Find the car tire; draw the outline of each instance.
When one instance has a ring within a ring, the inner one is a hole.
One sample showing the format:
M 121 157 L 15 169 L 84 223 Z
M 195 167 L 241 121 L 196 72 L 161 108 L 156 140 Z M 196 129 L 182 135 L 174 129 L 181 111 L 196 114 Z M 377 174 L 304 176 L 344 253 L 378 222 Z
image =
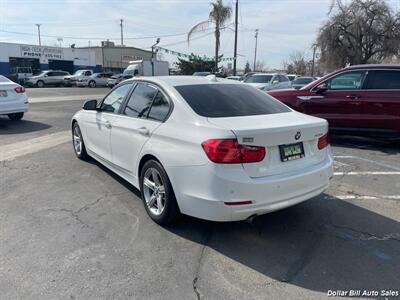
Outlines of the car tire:
M 89 156 L 87 153 L 84 142 L 80 127 L 79 126 L 77 122 L 74 122 L 72 128 L 72 137 L 73 147 L 75 154 L 78 158 L 82 160 L 86 160 Z
M 19 112 L 21 113 L 16 113 L 8 114 L 8 118 L 11 120 L 16 121 L 21 120 L 23 118 L 24 114 L 23 112 Z
M 92 80 L 93 81 L 89 81 L 88 85 L 90 86 L 88 87 L 95 88 L 96 86 L 96 82 Z
M 42 80 L 38 80 L 40 81 L 37 81 L 36 85 L 38 88 L 42 88 L 46 85 L 45 84 Z
M 140 176 L 140 185 L 141 195 L 145 209 L 152 220 L 158 224 L 163 225 L 170 224 L 176 221 L 180 215 L 180 213 L 172 186 L 166 172 L 160 163 L 155 160 L 148 160 L 143 167 Z

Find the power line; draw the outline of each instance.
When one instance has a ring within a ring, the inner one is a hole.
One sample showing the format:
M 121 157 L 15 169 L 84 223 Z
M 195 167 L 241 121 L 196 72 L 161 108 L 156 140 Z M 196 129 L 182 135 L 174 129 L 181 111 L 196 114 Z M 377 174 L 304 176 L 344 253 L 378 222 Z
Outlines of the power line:
M 119 37 L 109 37 L 111 38 L 103 37 L 84 37 L 64 36 L 56 35 L 58 36 L 50 35 L 40 35 L 43 37 L 56 38 L 61 37 L 65 39 L 69 39 L 88 40 L 106 40 L 104 39 L 117 40 L 121 38 Z M 131 40 L 152 39 L 160 37 L 166 38 L 164 37 L 172 37 L 185 35 L 189 32 L 187 32 L 183 33 L 170 34 L 160 35 L 151 36 L 139 37 L 133 37 L 123 38 L 126 40 Z M 12 34 L 26 35 L 29 36 L 36 36 L 36 34 L 31 33 L 19 32 L 3 30 L 0 30 L 0 32 Z

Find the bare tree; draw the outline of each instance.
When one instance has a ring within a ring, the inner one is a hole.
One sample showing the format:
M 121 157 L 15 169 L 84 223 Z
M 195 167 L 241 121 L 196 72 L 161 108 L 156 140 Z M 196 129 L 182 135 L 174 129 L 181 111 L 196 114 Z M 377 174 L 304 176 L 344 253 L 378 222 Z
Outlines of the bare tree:
M 305 53 L 300 51 L 296 51 L 292 53 L 289 56 L 288 60 L 284 61 L 283 64 L 284 68 L 288 74 L 292 74 L 305 75 L 307 70 L 307 62 L 305 57 Z
M 261 72 L 266 71 L 266 67 L 264 61 L 261 61 L 257 60 L 256 62 L 254 71 L 257 72 Z
M 344 5 L 341 0 L 333 0 L 329 13 L 330 18 L 320 29 L 317 41 L 318 46 L 321 50 L 321 61 L 329 69 L 333 69 L 344 66 L 347 64 L 359 64 L 380 62 L 387 58 L 400 53 L 400 13 L 395 14 L 387 4 L 382 0 L 354 0 Z

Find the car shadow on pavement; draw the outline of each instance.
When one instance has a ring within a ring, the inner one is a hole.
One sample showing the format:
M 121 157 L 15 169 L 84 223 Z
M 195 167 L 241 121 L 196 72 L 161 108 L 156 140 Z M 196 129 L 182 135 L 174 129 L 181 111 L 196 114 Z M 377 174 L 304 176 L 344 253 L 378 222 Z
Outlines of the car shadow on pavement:
M 4 118 L 0 116 L 0 135 L 18 134 L 27 133 L 45 130 L 51 127 L 50 125 L 43 123 L 34 121 L 24 120 L 16 121 L 12 121 L 7 118 Z
M 400 152 L 400 138 L 394 139 L 396 138 L 376 138 L 356 136 L 346 135 L 331 134 L 331 142 L 333 146 L 343 147 L 346 148 L 365 149 L 378 151 L 387 154 L 396 154 Z
M 253 224 L 242 222 L 221 223 L 204 221 L 186 217 L 177 224 L 166 228 L 175 234 L 204 245 L 239 263 L 280 282 L 289 283 L 303 288 L 326 293 L 329 290 L 378 290 L 389 289 L 396 290 L 400 285 L 400 277 L 398 273 L 400 265 L 400 223 L 381 215 L 342 200 L 324 194 L 302 204 L 280 211 L 258 217 Z M 193 237 L 199 237 L 199 232 L 203 234 L 203 240 L 193 240 Z M 229 272 L 228 268 L 223 272 Z
M 351 203 L 326 194 L 322 195 L 292 207 L 255 218 L 253 222 L 214 222 L 201 220 L 183 215 L 177 223 L 162 227 L 172 234 L 207 247 L 236 262 L 262 274 L 267 278 L 308 289 L 325 293 L 329 290 L 396 290 L 400 285 L 400 277 L 398 273 L 400 265 L 400 223 L 392 219 Z M 87 161 L 96 165 L 125 187 L 140 199 L 140 192 L 126 181 L 93 159 Z M 208 265 L 207 271 L 219 272 L 212 265 Z M 222 272 L 235 272 L 226 268 Z

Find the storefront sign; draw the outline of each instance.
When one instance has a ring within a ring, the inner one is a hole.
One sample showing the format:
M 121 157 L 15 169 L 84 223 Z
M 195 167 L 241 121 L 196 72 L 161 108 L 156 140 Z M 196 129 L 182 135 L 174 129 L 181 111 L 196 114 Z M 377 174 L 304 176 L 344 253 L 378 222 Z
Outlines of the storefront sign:
M 55 59 L 63 59 L 63 49 L 45 47 L 35 46 L 22 45 L 20 46 L 21 52 L 21 56 L 24 57 L 34 58 L 38 58 L 42 60 Z
M 139 56 L 127 55 L 125 55 L 121 57 L 122 62 L 128 62 L 138 60 L 143 60 L 143 57 Z

